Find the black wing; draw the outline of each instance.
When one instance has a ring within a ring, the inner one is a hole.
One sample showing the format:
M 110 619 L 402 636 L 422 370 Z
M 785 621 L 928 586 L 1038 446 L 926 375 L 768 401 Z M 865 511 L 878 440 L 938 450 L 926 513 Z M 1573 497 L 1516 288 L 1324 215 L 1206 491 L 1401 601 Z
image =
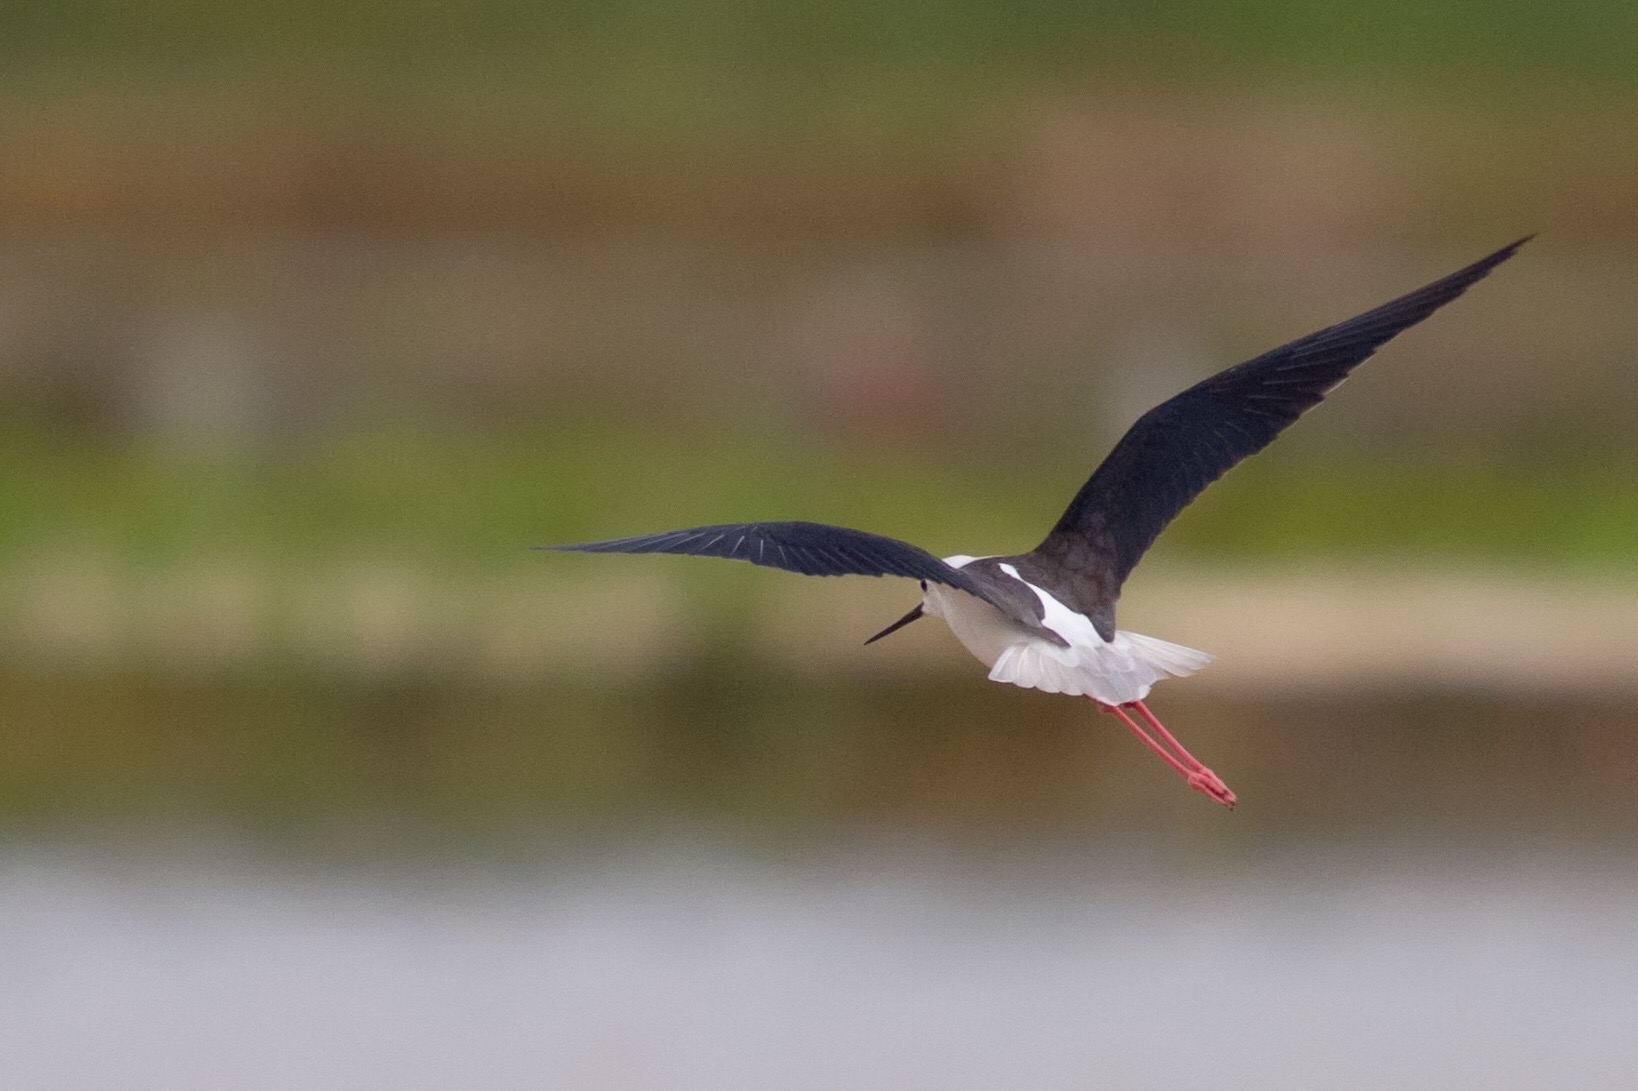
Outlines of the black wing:
M 1034 556 L 1054 568 L 1100 585 L 1075 596 L 1113 602 L 1119 586 L 1165 526 L 1208 485 L 1244 458 L 1266 447 L 1281 431 L 1318 402 L 1381 345 L 1459 296 L 1528 241 L 1528 236 L 1451 275 L 1358 316 L 1302 338 L 1212 376 L 1142 415 L 1080 490 Z
M 986 597 L 976 583 L 964 573 L 918 547 L 898 540 L 847 528 L 807 522 L 764 522 L 700 527 L 592 543 L 543 547 L 557 550 L 603 553 L 663 553 L 730 558 L 808 575 L 829 576 L 845 575 L 896 576 L 933 581 L 955 587 L 982 598 Z

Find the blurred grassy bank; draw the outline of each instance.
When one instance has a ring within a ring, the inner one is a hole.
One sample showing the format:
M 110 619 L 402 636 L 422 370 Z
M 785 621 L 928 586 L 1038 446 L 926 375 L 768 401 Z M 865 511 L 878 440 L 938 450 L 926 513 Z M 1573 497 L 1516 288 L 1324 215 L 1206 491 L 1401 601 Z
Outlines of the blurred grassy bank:
M 316 438 L 274 450 L 186 453 L 138 440 L 85 444 L 22 428 L 0 439 L 0 558 L 10 564 L 91 553 L 136 567 L 227 557 L 266 567 L 364 559 L 409 562 L 459 572 L 587 564 L 529 553 L 527 548 L 699 523 L 764 518 L 808 518 L 859 526 L 917 541 L 936 552 L 1021 551 L 1037 542 L 1102 452 L 1091 444 L 1046 463 L 1035 453 L 867 445 L 861 449 L 800 442 L 754 430 L 644 430 L 544 422 L 537 427 L 466 435 L 410 426 Z M 1240 467 L 1183 514 L 1155 548 L 1161 563 L 1350 562 L 1372 557 L 1427 563 L 1628 571 L 1638 566 L 1638 466 L 1621 460 L 1553 462 L 1307 453 L 1276 446 Z
M 1084 703 L 987 684 L 980 675 L 839 685 L 738 657 L 731 673 L 712 661 L 673 671 L 620 695 L 564 682 L 506 687 L 401 676 L 366 678 L 264 673 L 251 678 L 181 680 L 102 672 L 76 678 L 0 670 L 7 720 L 0 738 L 0 832 L 16 837 L 51 829 L 159 834 L 203 830 L 346 850 L 537 838 L 542 832 L 706 823 L 743 838 L 780 842 L 822 830 L 906 831 L 965 840 L 1102 836 L 1117 844 L 1126 829 L 1235 852 L 1287 838 L 1377 835 L 1477 845 L 1572 840 L 1584 847 L 1629 845 L 1638 832 L 1626 771 L 1638 757 L 1634 718 L 1627 700 L 1491 700 L 1430 693 L 1360 695 L 1340 704 L 1327 695 L 1201 698 L 1174 684 L 1153 705 L 1238 791 L 1242 804 L 1231 819 L 1183 788 L 1172 774 Z
M 552 237 L 666 236 L 757 245 L 895 239 L 961 240 L 1018 231 L 1237 248 L 1294 240 L 1354 243 L 1511 237 L 1532 228 L 1577 247 L 1633 246 L 1638 230 L 1631 197 L 1638 145 L 1629 121 L 1637 94 L 1638 17 L 1618 1 L 1578 0 L 1547 15 L 1521 4 L 1194 2 L 1162 5 L 1031 3 L 717 5 L 699 2 L 529 3 L 279 5 L 29 0 L 0 14 L 1 228 L 136 231 L 199 237 L 237 231 L 494 231 Z
M 1339 67 L 1394 71 L 1403 79 L 1448 79 L 1451 70 L 1632 76 L 1619 47 L 1638 33 L 1630 8 L 1610 0 L 1575 0 L 1556 7 L 1551 18 L 1528 5 L 1458 2 L 1432 7 L 1403 0 L 1381 0 L 1344 9 L 1273 0 L 1223 5 L 1208 0 L 1137 6 L 1038 0 L 1000 6 L 976 0 L 895 5 L 890 11 L 859 0 L 768 5 L 707 3 L 701 0 L 528 3 L 521 0 L 477 0 L 454 7 L 431 0 L 398 4 L 369 0 L 339 9 L 288 0 L 242 9 L 193 0 L 183 2 L 67 0 L 57 4 L 21 3 L 8 8 L 6 53 L 18 62 L 84 54 L 108 62 L 121 58 L 152 66 L 205 65 L 226 55 L 287 57 L 317 50 L 330 60 L 341 50 L 353 64 L 407 59 L 436 65 L 502 67 L 618 57 L 644 72 L 691 61 L 700 68 L 748 67 L 789 80 L 814 73 L 865 67 L 989 72 L 1014 68 L 1060 74 L 1065 64 L 1133 62 L 1132 51 L 1146 43 L 1170 46 L 1181 58 L 1210 57 L 1241 72 L 1260 58 L 1287 68 L 1309 57 Z
M 1165 536 L 1122 607 L 1126 623 L 1226 654 L 1219 667 L 1163 696 L 1199 750 L 1245 756 L 1218 768 L 1278 824 L 1369 822 L 1367 800 L 1391 795 L 1431 821 L 1483 823 L 1515 800 L 1574 828 L 1631 828 L 1614 770 L 1630 765 L 1629 581 L 1638 565 L 1638 129 L 1638 14 L 1609 0 L 1537 8 L 1475 3 L 878 4 L 518 3 L 28 2 L 0 9 L 0 810 L 10 824 L 163 821 L 479 828 L 678 810 L 776 822 L 895 820 L 1053 827 L 1177 806 L 1180 823 L 1211 819 L 1078 705 L 990 686 L 960 652 L 918 630 L 858 656 L 854 641 L 898 612 L 906 588 L 811 584 L 738 566 L 531 554 L 527 546 L 736 518 L 815 518 L 896 534 L 940 552 L 1027 549 L 1136 413 L 1212 370 L 1407 290 L 1534 229 L 1542 236 L 1485 284 L 1375 360 L 1320 414 L 1208 492 Z
M 637 432 L 584 426 L 468 436 L 395 429 L 287 450 L 217 454 L 9 437 L 0 496 L 7 534 L 0 542 L 0 823 L 11 829 L 212 824 L 252 835 L 371 847 L 425 839 L 526 837 L 543 826 L 708 819 L 756 837 L 859 822 L 966 836 L 1077 834 L 1160 819 L 1183 837 L 1239 837 L 1084 703 L 992 685 L 944 632 L 920 628 L 865 650 L 858 640 L 902 609 L 912 590 L 865 580 L 822 581 L 686 559 L 586 558 L 529 552 L 526 546 L 719 518 L 798 515 L 857 523 L 944 548 L 1026 548 L 1057 513 L 1063 488 L 903 451 L 790 446 L 758 433 Z M 1638 501 L 1620 464 L 1543 468 L 1310 459 L 1274 449 L 1221 483 L 1185 514 L 1134 582 L 1122 616 L 1128 626 L 1211 649 L 1223 658 L 1196 678 L 1161 686 L 1155 705 L 1243 794 L 1253 837 L 1394 826 L 1622 840 L 1638 833 L 1622 771 L 1632 750 Z

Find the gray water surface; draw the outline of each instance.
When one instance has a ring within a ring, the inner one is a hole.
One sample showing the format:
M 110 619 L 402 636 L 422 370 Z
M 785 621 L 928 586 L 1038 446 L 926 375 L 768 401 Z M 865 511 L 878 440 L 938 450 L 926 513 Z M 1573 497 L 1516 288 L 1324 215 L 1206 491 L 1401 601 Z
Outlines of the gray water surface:
M 1638 871 L 1629 860 L 1443 855 L 1349 860 L 1296 848 L 1243 868 L 1136 859 L 1111 867 L 1083 857 L 979 860 L 932 850 L 857 846 L 771 860 L 711 843 L 612 847 L 549 864 L 437 871 L 287 867 L 182 851 L 133 855 L 71 849 L 12 850 L 0 865 L 0 1085 L 37 1088 L 1082 1088 L 1514 1088 L 1631 1086 L 1638 1077 Z

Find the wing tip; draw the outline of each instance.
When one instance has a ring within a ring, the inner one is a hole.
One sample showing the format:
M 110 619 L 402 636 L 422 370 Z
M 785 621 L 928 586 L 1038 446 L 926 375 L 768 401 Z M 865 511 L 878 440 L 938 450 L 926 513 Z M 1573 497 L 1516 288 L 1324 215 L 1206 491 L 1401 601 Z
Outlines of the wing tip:
M 1509 259 L 1522 247 L 1537 237 L 1538 232 L 1532 231 L 1509 244 L 1501 248 L 1485 258 L 1480 260 L 1479 265 L 1493 267 Z
M 1513 257 L 1519 249 L 1536 237 L 1537 232 L 1532 232 L 1463 267 L 1455 272 L 1385 306 L 1433 294 L 1435 310 L 1465 293 L 1467 289 L 1486 277 L 1499 266 Z

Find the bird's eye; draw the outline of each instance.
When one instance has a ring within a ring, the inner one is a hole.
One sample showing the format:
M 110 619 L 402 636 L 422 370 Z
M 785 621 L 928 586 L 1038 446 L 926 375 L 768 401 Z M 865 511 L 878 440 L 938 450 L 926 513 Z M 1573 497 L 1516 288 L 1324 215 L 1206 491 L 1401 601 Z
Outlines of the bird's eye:
M 919 581 L 921 590 L 924 592 L 927 590 L 928 585 L 927 580 L 923 579 Z

